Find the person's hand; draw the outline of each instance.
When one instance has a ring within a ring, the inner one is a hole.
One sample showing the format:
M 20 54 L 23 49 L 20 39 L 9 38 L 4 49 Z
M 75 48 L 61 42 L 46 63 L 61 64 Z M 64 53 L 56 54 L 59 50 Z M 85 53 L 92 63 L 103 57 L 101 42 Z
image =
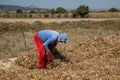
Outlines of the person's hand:
M 46 55 L 48 55 L 52 56 L 52 53 L 50 52 L 46 52 Z

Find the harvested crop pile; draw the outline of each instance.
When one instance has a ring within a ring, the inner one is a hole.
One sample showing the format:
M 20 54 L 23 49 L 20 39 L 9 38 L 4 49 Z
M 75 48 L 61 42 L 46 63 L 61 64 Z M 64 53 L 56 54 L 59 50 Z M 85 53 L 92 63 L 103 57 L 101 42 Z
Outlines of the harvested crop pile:
M 37 50 L 32 50 L 28 52 L 25 52 L 21 53 L 15 62 L 18 66 L 21 66 L 29 69 L 33 69 L 38 68 L 38 55 Z
M 35 48 L 34 50 L 32 50 L 25 52 L 21 53 L 15 62 L 18 66 L 21 66 L 25 68 L 32 69 L 38 69 L 38 52 Z M 53 53 L 53 54 L 52 58 L 57 59 L 56 61 L 55 59 L 56 63 L 46 64 L 46 68 L 52 68 L 53 65 L 54 67 L 57 66 L 58 63 L 57 62 L 66 61 L 67 61 L 69 60 L 65 59 L 65 57 L 61 55 L 57 49 L 55 49 Z
M 34 69 L 37 63 L 36 59 L 37 55 L 37 51 L 35 50 L 29 52 L 25 54 L 21 54 L 18 58 L 16 62 L 17 64 L 17 66 L 11 66 L 11 68 L 7 70 L 2 71 L 0 71 L 5 73 L 3 74 L 0 73 L 0 80 L 40 80 L 119 80 L 120 78 L 120 40 L 120 36 L 108 36 L 106 37 L 97 37 L 91 38 L 82 42 L 75 42 L 74 45 L 66 45 L 69 47 L 61 46 L 63 47 L 59 46 L 57 47 L 64 56 L 69 59 L 69 61 L 65 61 L 57 60 L 55 59 L 53 64 L 49 64 L 49 65 L 53 65 L 52 68 L 44 69 L 38 70 L 40 69 Z M 32 65 L 33 66 L 32 69 L 31 68 Z M 36 60 L 33 59 L 35 58 Z M 26 57 L 26 61 L 25 59 Z M 30 66 L 28 66 L 29 64 Z

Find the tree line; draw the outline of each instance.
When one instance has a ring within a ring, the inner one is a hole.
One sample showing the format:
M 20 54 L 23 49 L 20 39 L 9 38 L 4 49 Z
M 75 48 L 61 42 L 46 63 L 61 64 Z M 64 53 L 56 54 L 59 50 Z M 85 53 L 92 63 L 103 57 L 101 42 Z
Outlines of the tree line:
M 17 9 L 16 12 L 17 13 L 13 15 L 15 16 L 19 18 L 20 17 L 22 17 L 25 18 L 23 17 L 27 18 L 31 18 L 36 15 L 34 15 L 34 14 L 38 14 L 36 16 L 37 16 L 37 18 L 43 17 L 46 18 L 51 17 L 52 18 L 57 17 L 55 18 L 65 17 L 63 18 L 68 17 L 69 17 L 69 13 L 68 15 L 69 12 L 65 9 L 63 7 L 59 7 L 55 9 L 52 9 L 46 12 L 41 12 L 44 14 L 42 15 L 37 12 L 33 10 L 32 10 L 28 13 L 23 12 L 21 9 Z M 91 12 L 89 10 L 89 6 L 84 5 L 80 5 L 77 9 L 70 11 L 71 15 L 70 15 L 72 18 L 83 17 L 81 18 L 88 17 L 88 13 Z M 111 12 L 118 12 L 119 10 L 115 8 L 112 8 L 107 11 Z M 7 14 L 8 16 L 4 15 L 2 16 L 8 17 L 11 15 Z
M 74 17 L 81 16 L 82 17 L 86 17 L 86 16 L 89 12 L 89 7 L 85 5 L 80 5 L 76 10 L 72 11 L 73 18 Z M 58 7 L 58 9 L 57 7 L 55 11 L 55 9 L 51 9 L 50 14 L 51 12 L 52 16 L 55 14 L 61 14 L 68 13 L 68 11 L 62 7 Z M 118 9 L 114 8 L 112 8 L 108 10 L 110 11 L 108 12 L 118 12 Z M 18 13 L 22 13 L 22 10 L 19 9 L 15 12 Z M 32 10 L 32 11 L 29 12 L 31 13 L 38 13 Z M 47 17 L 47 16 L 46 15 L 46 17 Z

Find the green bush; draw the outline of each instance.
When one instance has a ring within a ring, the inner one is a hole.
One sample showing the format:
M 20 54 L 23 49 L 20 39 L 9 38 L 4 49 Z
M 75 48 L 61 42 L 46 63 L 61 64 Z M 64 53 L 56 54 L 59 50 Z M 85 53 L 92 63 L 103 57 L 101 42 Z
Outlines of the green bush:
M 79 15 L 75 10 L 73 13 L 72 11 L 72 16 L 73 18 L 77 18 Z
M 112 8 L 108 10 L 110 11 L 108 12 L 118 12 L 118 9 L 114 8 Z
M 84 5 L 80 5 L 77 9 L 77 13 L 82 17 L 85 17 L 89 12 L 89 7 Z
M 33 10 L 32 10 L 28 13 L 32 13 L 35 14 L 38 13 Z
M 49 14 L 45 14 L 44 17 L 47 18 L 49 17 Z
M 59 7 L 58 7 L 55 12 L 58 13 L 67 13 L 67 10 L 63 9 L 65 8 Z
M 21 9 L 17 9 L 16 12 L 17 13 L 23 13 Z

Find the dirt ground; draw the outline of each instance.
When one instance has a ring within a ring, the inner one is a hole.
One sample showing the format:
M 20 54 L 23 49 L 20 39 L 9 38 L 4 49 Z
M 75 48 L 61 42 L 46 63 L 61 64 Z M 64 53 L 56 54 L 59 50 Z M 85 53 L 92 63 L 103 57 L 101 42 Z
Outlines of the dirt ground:
M 120 80 L 120 36 L 108 36 L 104 37 L 91 37 L 91 38 L 80 41 L 74 41 L 72 45 L 68 44 L 63 46 L 58 46 L 56 50 L 54 52 L 53 58 L 53 62 L 49 64 L 46 64 L 46 65 L 45 69 L 42 69 L 40 70 L 36 67 L 38 67 L 38 54 L 36 49 L 30 50 L 31 51 L 22 52 L 16 59 L 6 62 L 11 62 L 9 63 L 13 64 L 6 68 L 2 67 L 0 67 L 0 80 Z
M 56 23 L 44 24 L 39 22 L 37 23 L 31 24 L 27 24 L 23 25 L 24 28 L 25 27 L 24 31 L 27 44 L 27 50 L 29 51 L 25 51 L 23 37 L 21 33 L 21 29 L 18 28 L 22 26 L 23 23 L 24 22 L 12 23 L 0 23 L 0 75 L 0 80 L 120 80 L 120 29 L 119 25 L 120 25 L 119 21 L 114 20 L 116 21 L 109 21 L 93 22 L 89 21 L 75 22 Z M 66 32 L 68 35 L 68 39 L 67 44 L 61 44 L 63 43 L 58 44 L 56 48 L 53 53 L 52 59 L 54 61 L 48 64 L 47 62 L 45 68 L 40 70 L 38 68 L 38 53 L 35 46 L 33 37 L 37 30 L 41 29 L 51 29 L 56 30 L 62 32 Z

